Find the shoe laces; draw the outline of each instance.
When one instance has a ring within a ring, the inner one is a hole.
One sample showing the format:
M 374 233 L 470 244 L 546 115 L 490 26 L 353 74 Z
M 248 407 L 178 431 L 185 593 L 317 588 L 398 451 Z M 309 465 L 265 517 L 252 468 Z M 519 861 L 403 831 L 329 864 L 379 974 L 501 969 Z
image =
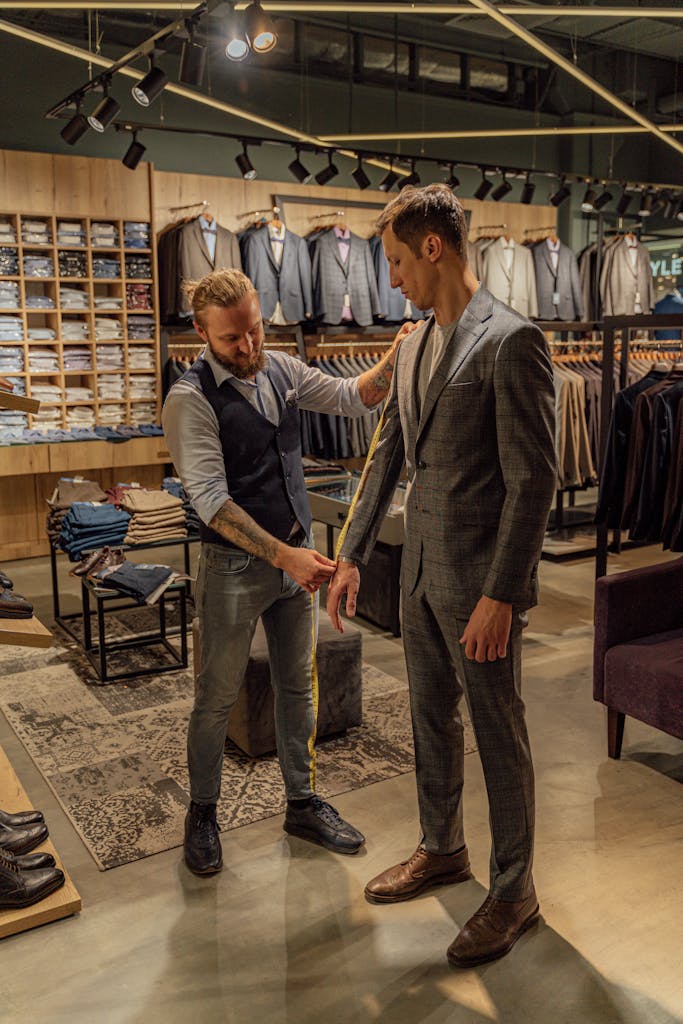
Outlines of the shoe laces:
M 0 865 L 18 875 L 20 874 L 20 870 L 13 856 L 6 852 L 0 851 Z
M 332 826 L 339 826 L 344 824 L 343 820 L 336 809 L 336 808 L 316 795 L 311 798 L 311 806 L 315 813 L 319 817 L 326 823 Z

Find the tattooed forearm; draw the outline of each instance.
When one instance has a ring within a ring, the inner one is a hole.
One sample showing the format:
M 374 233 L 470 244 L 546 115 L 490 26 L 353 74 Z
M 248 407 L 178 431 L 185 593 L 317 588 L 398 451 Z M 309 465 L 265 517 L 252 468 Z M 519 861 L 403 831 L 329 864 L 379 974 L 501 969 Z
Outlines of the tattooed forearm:
M 358 379 L 359 394 L 364 404 L 370 408 L 377 404 L 387 397 L 395 364 L 396 353 L 392 348 L 382 360 L 372 369 L 361 375 Z
M 272 564 L 277 558 L 282 545 L 277 539 L 264 530 L 242 509 L 232 501 L 226 501 L 216 514 L 208 525 L 212 529 L 231 543 L 260 558 Z

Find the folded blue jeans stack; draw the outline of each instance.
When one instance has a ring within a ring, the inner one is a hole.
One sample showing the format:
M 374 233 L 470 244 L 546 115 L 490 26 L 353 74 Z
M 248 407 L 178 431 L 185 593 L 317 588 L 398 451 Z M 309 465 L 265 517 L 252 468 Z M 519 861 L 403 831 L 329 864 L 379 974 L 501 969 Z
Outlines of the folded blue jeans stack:
M 106 502 L 101 504 L 90 502 L 74 502 L 64 518 L 58 545 L 68 554 L 71 561 L 80 561 L 83 552 L 106 546 L 121 546 L 128 531 L 128 525 L 131 517 L 128 513 Z
M 134 563 L 125 560 L 121 565 L 107 568 L 96 574 L 98 580 L 103 587 L 116 590 L 124 596 L 129 596 L 136 600 L 139 604 L 155 602 L 177 575 L 169 566 L 156 564 Z

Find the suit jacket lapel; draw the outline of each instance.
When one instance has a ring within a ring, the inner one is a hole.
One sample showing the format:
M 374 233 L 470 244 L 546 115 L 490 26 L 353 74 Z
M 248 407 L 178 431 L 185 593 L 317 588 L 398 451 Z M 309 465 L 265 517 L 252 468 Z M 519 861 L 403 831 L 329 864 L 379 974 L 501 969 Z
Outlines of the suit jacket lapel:
M 422 336 L 418 338 L 406 339 L 407 354 L 401 377 L 402 393 L 399 400 L 403 415 L 403 421 L 407 431 L 406 446 L 409 451 L 414 446 L 419 417 L 418 412 L 418 397 L 417 393 L 419 365 L 435 318 L 431 316 L 423 328 L 417 330 Z
M 450 379 L 455 376 L 466 357 L 487 329 L 487 322 L 492 314 L 492 296 L 481 284 L 461 316 L 457 326 L 445 348 L 441 358 L 429 383 L 420 415 L 417 433 L 416 444 L 425 427 L 443 389 Z
M 267 257 L 277 274 L 279 274 L 280 270 L 273 254 L 269 232 L 267 227 L 260 230 L 260 238 Z M 284 247 L 283 249 L 283 262 L 284 260 Z
M 209 251 L 206 244 L 203 232 L 198 219 L 192 223 L 192 230 L 195 236 L 195 240 L 202 253 L 210 267 L 214 268 L 214 263 L 211 258 Z

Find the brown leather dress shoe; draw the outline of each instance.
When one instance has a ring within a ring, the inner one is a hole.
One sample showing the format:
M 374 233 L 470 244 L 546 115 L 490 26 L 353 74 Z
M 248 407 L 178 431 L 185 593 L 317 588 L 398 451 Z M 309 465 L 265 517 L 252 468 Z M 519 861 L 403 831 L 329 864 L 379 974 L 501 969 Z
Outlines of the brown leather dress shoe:
M 475 914 L 468 920 L 447 951 L 447 957 L 450 963 L 459 967 L 469 967 L 495 960 L 507 954 L 520 936 L 539 919 L 539 906 L 536 894 L 532 895 L 521 901 L 508 902 L 489 896 Z
M 456 853 L 443 855 L 430 853 L 421 844 L 409 859 L 386 870 L 371 880 L 365 888 L 365 896 L 369 901 L 383 903 L 396 902 L 411 899 L 429 887 L 461 882 L 471 878 L 470 865 L 466 846 Z

